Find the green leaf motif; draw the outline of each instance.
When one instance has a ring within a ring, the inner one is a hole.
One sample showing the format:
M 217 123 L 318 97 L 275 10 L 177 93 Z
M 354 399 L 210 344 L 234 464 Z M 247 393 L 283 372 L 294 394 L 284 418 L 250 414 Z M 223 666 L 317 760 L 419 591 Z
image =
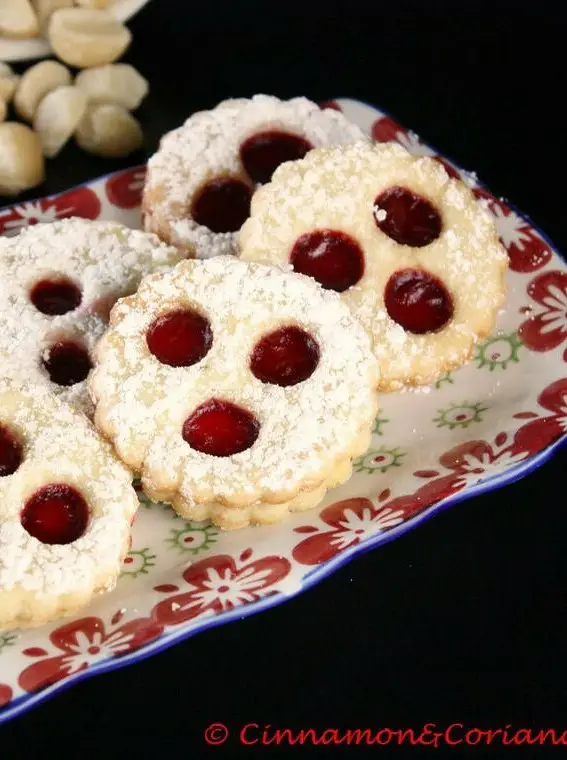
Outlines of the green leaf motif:
M 354 461 L 353 467 L 356 472 L 365 472 L 369 474 L 379 472 L 384 473 L 392 468 L 401 466 L 401 460 L 407 454 L 398 448 L 388 448 L 383 446 L 378 448 L 372 448 L 363 455 Z
M 519 350 L 523 345 L 522 341 L 518 338 L 518 333 L 515 331 L 508 334 L 495 335 L 476 347 L 476 352 L 472 362 L 476 362 L 479 369 L 486 368 L 492 372 L 496 370 L 506 370 L 510 363 L 517 363 L 520 361 Z
M 458 428 L 466 429 L 470 424 L 483 422 L 482 413 L 488 410 L 488 407 L 484 406 L 480 403 L 476 403 L 472 404 L 464 400 L 462 403 L 454 403 L 447 407 L 442 409 L 438 409 L 437 415 L 433 420 L 438 428 L 447 427 L 451 430 Z
M 172 529 L 166 541 L 171 547 L 181 553 L 196 555 L 205 551 L 218 540 L 219 531 L 214 525 L 192 522 L 187 522 L 181 529 Z
M 123 559 L 123 568 L 121 573 L 121 577 L 126 577 L 136 578 L 141 575 L 145 575 L 149 573 L 150 568 L 155 566 L 156 555 L 152 553 L 149 547 L 129 551 L 127 556 Z
M 17 639 L 17 635 L 13 634 L 10 632 L 6 632 L 4 633 L 0 633 L 0 654 L 8 647 L 14 645 Z

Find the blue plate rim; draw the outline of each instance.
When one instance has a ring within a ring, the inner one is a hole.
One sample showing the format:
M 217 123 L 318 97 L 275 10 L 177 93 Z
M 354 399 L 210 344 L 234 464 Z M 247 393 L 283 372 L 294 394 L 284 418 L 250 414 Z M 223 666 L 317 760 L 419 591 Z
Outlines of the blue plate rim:
M 87 670 L 76 673 L 38 692 L 21 695 L 0 710 L 0 725 L 23 714 L 62 691 L 85 679 L 128 666 L 165 651 L 176 644 L 189 639 L 199 633 L 258 613 L 280 605 L 315 586 L 359 556 L 379 546 L 389 543 L 450 507 L 485 493 L 490 493 L 527 476 L 539 469 L 567 444 L 567 432 L 563 436 L 535 455 L 500 473 L 463 488 L 458 492 L 432 505 L 409 520 L 383 533 L 379 533 L 348 549 L 305 574 L 301 579 L 297 587 L 288 593 L 277 593 L 248 604 L 199 621 L 185 631 L 176 628 L 133 652 L 92 665 Z M 142 164 L 106 174 L 74 186 L 63 192 L 27 200 L 21 203 L 31 203 L 53 198 L 124 172 L 144 168 Z M 565 256 L 529 216 L 505 199 L 506 204 L 519 216 L 528 222 L 556 254 L 565 261 Z M 335 97 L 334 102 L 353 103 L 365 106 L 399 123 L 390 113 L 364 101 L 342 97 Z M 448 160 L 457 170 L 467 171 L 446 154 L 438 152 L 430 143 L 423 143 Z M 482 181 L 476 178 L 477 186 L 489 190 Z M 0 212 L 18 204 L 12 203 L 0 208 Z

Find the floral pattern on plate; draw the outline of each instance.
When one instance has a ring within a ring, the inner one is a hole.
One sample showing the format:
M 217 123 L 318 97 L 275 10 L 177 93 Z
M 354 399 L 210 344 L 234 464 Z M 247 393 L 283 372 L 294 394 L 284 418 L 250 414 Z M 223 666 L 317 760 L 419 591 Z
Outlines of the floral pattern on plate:
M 440 379 L 433 387 L 382 396 L 369 451 L 355 462 L 352 480 L 328 494 L 320 508 L 295 515 L 280 525 L 223 533 L 209 524 L 185 522 L 164 504 L 155 504 L 140 496 L 141 507 L 134 525 L 131 545 L 116 590 L 100 598 L 82 615 L 33 630 L 6 632 L 0 636 L 0 722 L 34 705 L 69 682 L 122 665 L 180 641 L 198 631 L 264 609 L 302 591 L 363 550 L 402 534 L 445 506 L 485 490 L 501 486 L 540 465 L 567 436 L 567 266 L 542 234 L 505 202 L 492 196 L 473 174 L 458 167 L 388 115 L 354 100 L 335 100 L 324 106 L 341 110 L 379 141 L 397 140 L 414 154 L 435 156 L 453 176 L 461 177 L 492 212 L 510 259 L 508 299 L 493 335 L 478 348 L 469 365 Z M 0 211 L 0 233 L 13 234 L 24 225 L 71 215 L 118 220 L 130 226 L 141 227 L 140 201 L 145 167 L 133 167 L 50 198 L 13 205 Z

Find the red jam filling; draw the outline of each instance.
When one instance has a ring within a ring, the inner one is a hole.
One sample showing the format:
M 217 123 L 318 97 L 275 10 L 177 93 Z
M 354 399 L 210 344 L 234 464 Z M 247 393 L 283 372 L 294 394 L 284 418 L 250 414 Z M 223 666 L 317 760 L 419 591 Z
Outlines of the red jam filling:
M 258 437 L 260 425 L 257 419 L 248 411 L 227 401 L 211 399 L 200 406 L 187 418 L 183 426 L 182 433 L 183 438 L 193 449 L 206 454 L 219 457 L 227 457 L 245 450 L 252 446 Z
M 310 334 L 295 325 L 278 329 L 264 336 L 256 345 L 251 355 L 250 366 L 252 372 L 260 380 L 265 383 L 270 383 L 285 387 L 295 385 L 305 380 L 311 376 L 318 365 L 320 352 L 317 344 Z
M 146 340 L 149 350 L 161 363 L 176 367 L 188 367 L 200 361 L 208 352 L 212 344 L 213 338 L 212 330 L 209 321 L 197 312 L 193 310 L 178 310 L 159 317 L 152 323 L 146 334 Z
M 43 360 L 43 364 L 52 382 L 62 386 L 71 386 L 85 380 L 92 367 L 90 358 L 85 348 L 73 341 L 63 341 L 55 344 L 51 347 Z
M 34 285 L 30 293 L 30 300 L 37 309 L 44 314 L 51 316 L 64 314 L 75 309 L 80 305 L 82 298 L 81 290 L 75 284 L 68 280 L 64 279 L 60 279 L 54 280 L 46 279 L 40 281 Z
M 422 247 L 429 244 L 440 236 L 442 228 L 441 217 L 435 208 L 426 200 L 415 193 L 403 187 L 391 187 L 377 197 L 375 203 L 379 210 L 374 215 L 376 223 L 381 231 L 400 244 L 415 247 Z M 380 210 L 385 212 L 385 218 L 381 219 Z
M 250 214 L 251 189 L 245 183 L 240 180 L 228 177 L 221 177 L 209 181 L 202 188 L 192 203 L 191 214 L 194 221 L 216 233 L 234 232 L 239 230 Z
M 440 330 L 449 322 L 453 315 L 454 309 L 451 296 L 441 281 L 437 278 L 423 270 L 411 269 L 396 271 L 388 280 L 385 290 L 385 306 L 390 317 L 409 332 L 416 334 L 423 334 Z
M 11 475 L 18 469 L 23 459 L 23 448 L 12 432 L 6 427 L 0 424 L 0 477 Z
M 310 276 L 316 280 L 325 288 L 339 292 L 343 292 L 355 284 L 362 278 L 364 271 L 364 253 L 356 241 L 345 233 L 333 230 L 317 230 L 303 235 L 295 242 L 290 255 L 290 261 L 295 271 Z
M 81 537 L 84 533 L 87 527 L 89 519 L 89 509 L 87 503 L 79 492 L 70 486 L 65 484 L 53 483 L 40 488 L 25 504 L 21 514 L 21 524 L 28 533 L 44 544 L 69 544 Z
M 297 135 L 277 130 L 269 130 L 251 136 L 240 146 L 240 157 L 243 165 L 248 175 L 254 182 L 263 184 L 269 182 L 274 172 L 281 163 L 296 160 L 303 158 L 313 147 L 307 140 Z

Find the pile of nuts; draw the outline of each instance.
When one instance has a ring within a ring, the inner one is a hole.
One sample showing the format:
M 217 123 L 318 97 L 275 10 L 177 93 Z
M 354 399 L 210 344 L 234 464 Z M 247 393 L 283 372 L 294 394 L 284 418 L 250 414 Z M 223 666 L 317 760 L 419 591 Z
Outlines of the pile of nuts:
M 33 65 L 19 77 L 6 63 L 0 62 L 0 195 L 15 195 L 43 183 L 45 175 L 45 158 L 54 158 L 72 137 L 82 149 L 98 156 L 110 158 L 123 157 L 140 148 L 143 141 L 142 127 L 131 112 L 137 109 L 148 92 L 148 81 L 129 64 L 116 63 L 131 43 L 131 32 L 103 8 L 111 0 L 74 0 L 79 7 L 73 7 L 73 0 L 0 0 L 0 36 L 29 36 L 42 30 L 58 60 L 45 60 Z M 6 121 L 10 103 L 20 121 Z M 74 77 L 68 66 L 81 70 Z

